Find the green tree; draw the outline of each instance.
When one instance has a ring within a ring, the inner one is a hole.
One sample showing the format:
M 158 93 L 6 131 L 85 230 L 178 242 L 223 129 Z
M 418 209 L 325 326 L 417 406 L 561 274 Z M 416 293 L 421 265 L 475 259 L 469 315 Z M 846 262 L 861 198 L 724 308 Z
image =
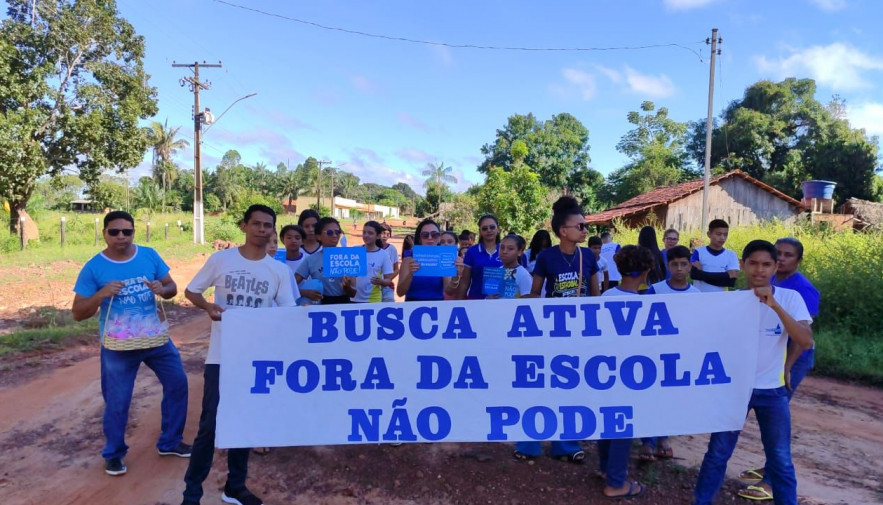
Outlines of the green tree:
M 668 108 L 662 107 L 656 110 L 655 104 L 649 100 L 641 103 L 641 112 L 632 111 L 627 114 L 627 121 L 635 127 L 625 134 L 615 148 L 630 158 L 631 162 L 609 174 L 604 197 L 618 203 L 661 186 L 666 186 L 687 180 L 698 175 L 688 169 L 688 156 L 685 150 L 687 124 L 675 121 L 668 117 Z
M 478 168 L 479 172 L 487 174 L 492 166 L 511 171 L 514 161 L 512 148 L 516 141 L 522 141 L 528 151 L 523 162 L 538 174 L 540 182 L 547 188 L 562 191 L 569 191 L 571 187 L 579 185 L 587 179 L 585 172 L 594 170 L 587 166 L 590 161 L 589 150 L 589 130 L 571 114 L 561 113 L 542 123 L 532 114 L 522 115 L 516 114 L 508 118 L 506 126 L 496 132 L 496 138 L 493 144 L 486 144 L 480 149 L 485 159 Z M 588 179 L 596 179 L 593 174 Z
M 190 144 L 187 140 L 176 138 L 181 127 L 169 128 L 167 119 L 164 124 L 153 120 L 145 129 L 152 152 L 153 178 L 162 186 L 164 199 L 167 195 L 171 184 L 177 177 L 177 167 L 172 160 L 173 156 Z M 162 209 L 166 208 L 165 199 L 162 204 Z
M 143 69 L 144 42 L 131 25 L 119 15 L 114 0 L 8 0 L 7 16 L 0 24 L 0 194 L 9 202 L 11 210 L 10 231 L 16 231 L 18 215 L 32 195 L 38 178 L 47 174 L 54 176 L 66 168 L 75 168 L 86 183 L 94 183 L 105 169 L 114 168 L 121 171 L 136 166 L 141 160 L 148 146 L 147 138 L 137 123 L 157 113 L 156 93 Z
M 144 210 L 150 215 L 160 210 L 163 200 L 163 190 L 151 177 L 142 177 L 139 181 L 138 185 L 134 188 L 135 207 Z
M 281 197 L 288 199 L 288 204 L 287 208 L 291 209 L 293 200 L 297 198 L 300 190 L 301 189 L 299 185 L 300 181 L 295 171 L 286 171 L 277 176 L 279 185 L 278 188 Z
M 526 237 L 539 227 L 550 216 L 550 208 L 546 198 L 548 191 L 541 183 L 538 175 L 524 162 L 526 153 L 520 147 L 512 146 L 512 169 L 508 171 L 493 166 L 487 174 L 485 184 L 480 188 L 477 199 L 480 212 L 490 213 L 496 216 L 502 229 L 506 232 L 518 233 Z
M 447 183 L 457 184 L 457 178 L 452 175 L 453 168 L 449 166 L 446 167 L 443 162 L 437 164 L 429 163 L 426 169 L 422 171 L 422 175 L 427 178 L 424 183 L 424 187 L 427 191 L 427 201 L 430 201 L 430 192 L 433 196 L 433 201 L 431 204 L 433 213 L 438 211 L 443 200 L 450 192 Z
M 118 209 L 123 208 L 126 202 L 126 186 L 118 179 L 106 177 L 102 177 L 101 179 L 91 186 L 87 190 L 94 209 Z

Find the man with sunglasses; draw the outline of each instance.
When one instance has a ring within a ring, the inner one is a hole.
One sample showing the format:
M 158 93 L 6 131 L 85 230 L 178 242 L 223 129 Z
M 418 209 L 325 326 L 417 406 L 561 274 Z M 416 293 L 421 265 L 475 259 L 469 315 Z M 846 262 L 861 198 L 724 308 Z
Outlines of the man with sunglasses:
M 152 248 L 134 244 L 134 219 L 128 212 L 114 211 L 105 215 L 103 232 L 106 248 L 87 262 L 80 272 L 74 287 L 75 296 L 72 308 L 73 319 L 80 321 L 99 313 L 99 331 L 102 344 L 106 338 L 137 338 L 165 331 L 167 323 L 160 318 L 156 298 L 171 299 L 177 294 L 177 287 L 169 273 L 169 267 Z M 153 370 L 163 387 L 161 433 L 156 445 L 160 456 L 190 457 L 191 446 L 182 441 L 188 402 L 188 384 L 179 353 L 172 341 L 168 340 L 158 347 L 130 350 L 111 350 L 102 345 L 100 355 L 101 388 L 105 404 L 103 427 L 106 443 L 101 455 L 105 458 L 105 473 L 114 476 L 123 475 L 128 470 L 123 461 L 128 449 L 124 439 L 135 379 L 142 362 Z

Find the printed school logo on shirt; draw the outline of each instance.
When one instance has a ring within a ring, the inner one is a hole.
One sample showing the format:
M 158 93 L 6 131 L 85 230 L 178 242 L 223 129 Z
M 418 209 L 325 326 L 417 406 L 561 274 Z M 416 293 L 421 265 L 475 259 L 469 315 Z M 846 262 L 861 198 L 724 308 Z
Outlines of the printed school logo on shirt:
M 571 272 L 560 272 L 552 284 L 552 290 L 553 296 L 566 297 L 576 296 L 577 291 L 579 288 L 579 276 L 577 272 Z

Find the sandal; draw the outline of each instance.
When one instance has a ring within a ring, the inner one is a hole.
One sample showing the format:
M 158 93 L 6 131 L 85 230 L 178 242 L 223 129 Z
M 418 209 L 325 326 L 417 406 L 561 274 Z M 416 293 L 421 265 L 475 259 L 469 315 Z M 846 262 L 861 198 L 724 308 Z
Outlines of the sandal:
M 584 464 L 586 456 L 582 449 L 573 453 L 565 455 L 557 456 L 556 459 L 563 462 L 567 462 L 575 464 Z
M 536 456 L 523 453 L 519 452 L 517 450 L 513 452 L 513 457 L 517 460 L 522 461 L 526 461 L 533 460 L 537 457 Z
M 742 498 L 755 501 L 767 501 L 774 500 L 773 493 L 762 486 L 751 485 L 740 491 L 736 494 Z
M 270 453 L 271 449 L 268 447 L 254 447 L 256 448 L 252 448 L 252 452 L 257 455 L 261 456 L 265 456 Z
M 653 452 L 653 448 L 649 445 L 641 445 L 638 454 L 638 459 L 641 461 L 650 462 L 655 461 L 655 457 Z
M 739 474 L 738 479 L 744 482 L 749 482 L 754 483 L 759 482 L 763 479 L 764 475 L 764 468 L 758 468 L 756 469 L 750 469 L 743 472 Z
M 604 497 L 610 499 L 630 499 L 639 496 L 643 493 L 645 489 L 644 485 L 639 482 L 635 481 L 628 481 L 628 489 L 626 493 L 621 495 L 610 495 L 604 494 Z M 637 486 L 637 490 L 635 489 Z
M 671 446 L 666 442 L 660 444 L 655 453 L 656 458 L 661 459 L 673 459 L 673 450 Z

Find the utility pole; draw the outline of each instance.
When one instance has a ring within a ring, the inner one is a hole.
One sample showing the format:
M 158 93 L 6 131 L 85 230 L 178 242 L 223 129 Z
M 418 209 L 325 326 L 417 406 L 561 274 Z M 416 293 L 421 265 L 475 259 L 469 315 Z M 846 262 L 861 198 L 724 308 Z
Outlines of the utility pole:
M 184 67 L 191 68 L 194 76 L 178 79 L 182 87 L 189 84 L 189 88 L 194 94 L 194 107 L 193 111 L 194 127 L 194 199 L 193 208 L 194 216 L 193 235 L 194 243 L 204 244 L 203 180 L 201 166 L 201 137 L 202 125 L 206 119 L 206 113 L 202 112 L 200 107 L 199 94 L 200 89 L 208 90 L 211 86 L 210 80 L 203 82 L 199 80 L 199 67 L 210 68 L 222 68 L 221 63 L 211 64 L 195 62 L 191 64 L 178 64 L 173 62 L 173 67 Z
M 317 182 L 317 187 L 316 185 L 317 193 L 317 208 L 318 206 L 317 212 L 321 212 L 321 204 L 320 200 L 321 194 L 321 174 L 323 165 L 331 164 L 331 161 L 318 161 Z
M 710 169 L 711 149 L 713 122 L 713 106 L 714 84 L 715 67 L 716 57 L 720 52 L 717 45 L 722 42 L 718 37 L 718 29 L 713 27 L 711 39 L 706 39 L 706 43 L 711 45 L 710 71 L 707 116 L 706 139 L 705 153 L 704 174 L 701 221 L 701 231 L 706 230 L 708 222 L 708 196 L 710 181 Z

